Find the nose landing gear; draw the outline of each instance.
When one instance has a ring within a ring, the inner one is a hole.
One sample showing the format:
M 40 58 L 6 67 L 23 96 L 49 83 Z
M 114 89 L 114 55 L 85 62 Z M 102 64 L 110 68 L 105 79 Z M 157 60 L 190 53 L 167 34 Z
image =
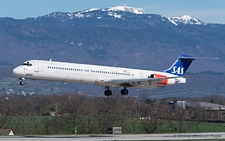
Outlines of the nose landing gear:
M 24 85 L 24 82 L 22 82 L 26 79 L 24 78 L 20 78 L 21 82 L 20 81 L 20 85 Z

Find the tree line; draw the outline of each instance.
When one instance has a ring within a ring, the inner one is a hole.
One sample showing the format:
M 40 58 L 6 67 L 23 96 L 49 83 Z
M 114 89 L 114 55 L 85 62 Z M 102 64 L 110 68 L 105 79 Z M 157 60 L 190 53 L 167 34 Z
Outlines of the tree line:
M 200 123 L 205 119 L 217 119 L 224 120 L 221 113 L 218 117 L 218 112 L 208 111 L 201 108 L 197 105 L 190 109 L 176 108 L 176 109 L 170 106 L 167 99 L 155 99 L 149 98 L 149 94 L 144 93 L 137 97 L 125 96 L 120 95 L 116 90 L 113 95 L 109 97 L 101 96 L 92 97 L 84 94 L 54 94 L 48 95 L 26 96 L 4 95 L 0 97 L 0 128 L 10 128 L 14 130 L 15 134 L 20 135 L 38 135 L 61 134 L 107 134 L 107 127 L 122 127 L 122 133 L 140 133 L 179 132 L 198 132 L 200 131 L 198 127 Z M 219 103 L 223 103 L 224 99 L 223 97 L 215 97 L 213 101 L 220 100 Z M 211 101 L 210 97 L 205 97 L 200 100 L 207 101 Z M 55 116 L 48 116 L 53 112 Z

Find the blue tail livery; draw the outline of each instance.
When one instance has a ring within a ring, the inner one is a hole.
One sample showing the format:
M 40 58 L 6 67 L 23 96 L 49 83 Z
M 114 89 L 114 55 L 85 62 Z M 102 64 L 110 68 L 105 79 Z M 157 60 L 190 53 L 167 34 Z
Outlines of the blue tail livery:
M 165 72 L 180 76 L 183 76 L 192 62 L 192 61 L 196 59 L 196 58 L 189 55 L 181 54 L 174 63 L 171 67 L 164 71 Z
M 193 60 L 198 59 L 220 59 L 218 58 L 211 58 L 197 57 L 193 57 L 189 55 L 181 54 L 174 63 L 171 67 L 164 71 L 165 72 L 179 76 L 183 76 L 192 62 Z

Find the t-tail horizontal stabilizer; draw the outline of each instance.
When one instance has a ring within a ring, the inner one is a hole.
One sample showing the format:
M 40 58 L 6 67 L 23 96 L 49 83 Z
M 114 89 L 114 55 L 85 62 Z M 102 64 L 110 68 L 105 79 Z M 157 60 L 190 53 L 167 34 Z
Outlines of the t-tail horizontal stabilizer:
M 217 58 L 211 58 L 197 57 L 193 57 L 189 55 L 181 54 L 174 63 L 171 67 L 164 71 L 165 72 L 180 76 L 183 76 L 192 62 L 193 60 L 198 59 L 219 59 Z

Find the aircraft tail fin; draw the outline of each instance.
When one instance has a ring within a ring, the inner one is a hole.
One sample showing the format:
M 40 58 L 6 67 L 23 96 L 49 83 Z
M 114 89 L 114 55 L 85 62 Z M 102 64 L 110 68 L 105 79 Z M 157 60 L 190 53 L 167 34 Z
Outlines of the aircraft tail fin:
M 165 72 L 180 76 L 183 76 L 192 62 L 193 60 L 198 59 L 219 59 L 217 58 L 209 58 L 197 57 L 193 57 L 189 55 L 181 54 L 173 64 L 171 67 L 164 71 Z
M 188 55 L 182 54 L 181 54 L 173 64 L 171 67 L 164 71 L 165 72 L 180 76 L 183 76 L 192 62 L 192 61 L 196 59 L 197 58 Z

